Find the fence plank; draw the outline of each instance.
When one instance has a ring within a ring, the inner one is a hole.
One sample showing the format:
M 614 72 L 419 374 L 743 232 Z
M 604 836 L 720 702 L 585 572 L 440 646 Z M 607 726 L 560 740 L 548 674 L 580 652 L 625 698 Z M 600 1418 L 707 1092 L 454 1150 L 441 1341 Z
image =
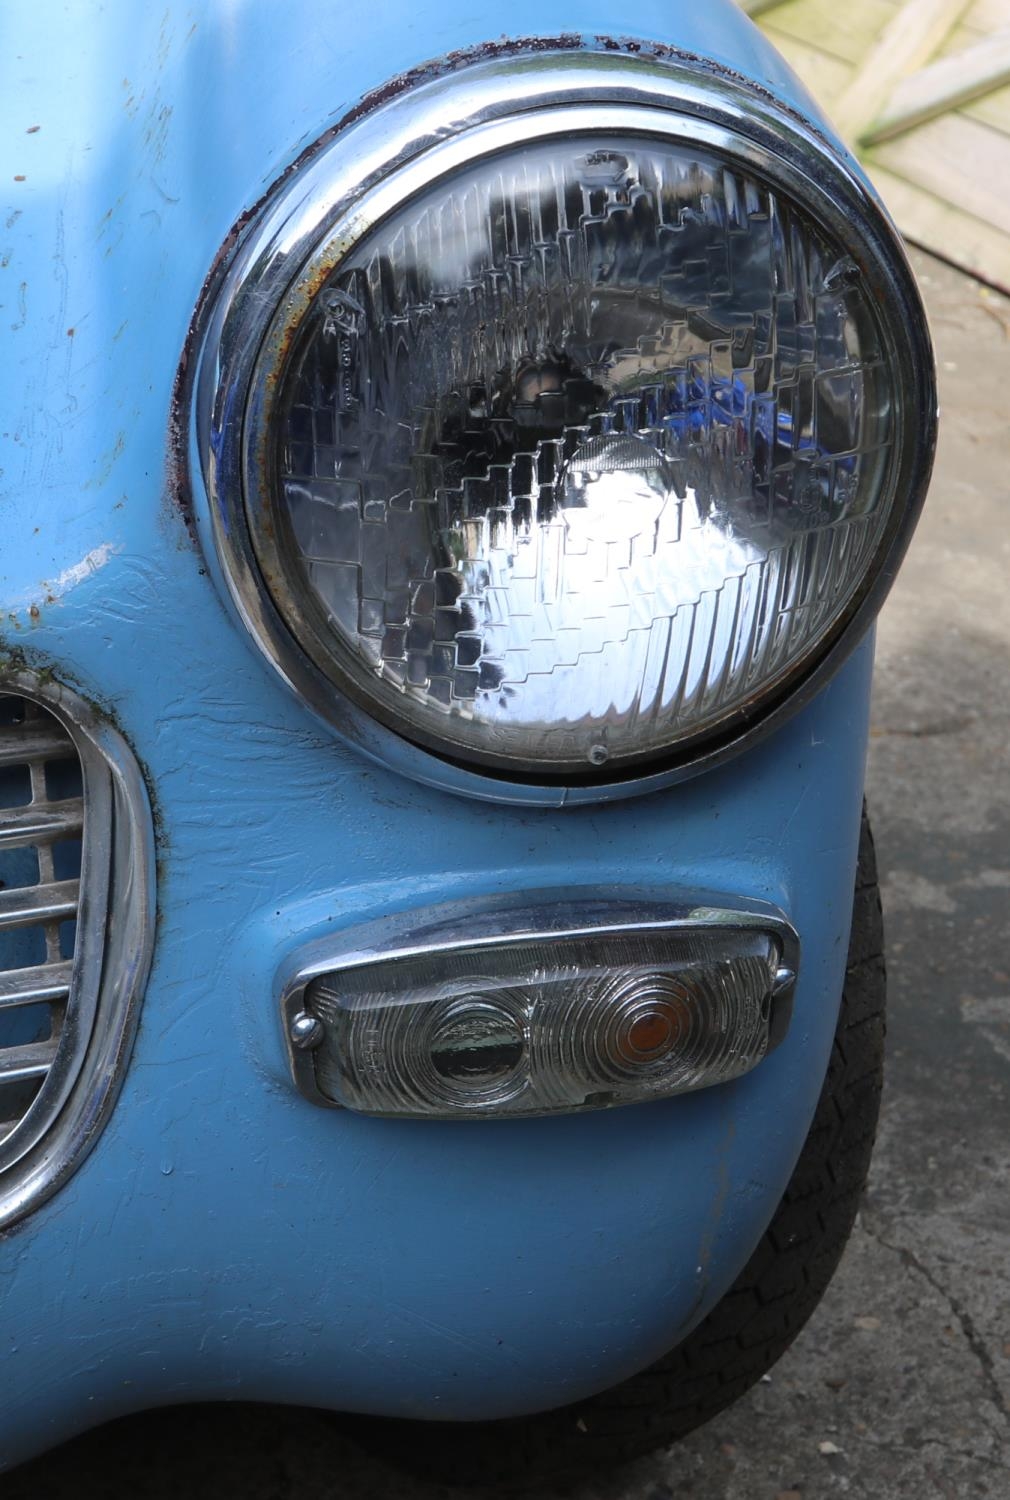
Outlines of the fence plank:
M 762 29 L 801 79 L 809 91 L 830 116 L 833 103 L 847 86 L 853 71 L 850 65 L 810 44 L 776 29 L 773 21 Z
M 937 61 L 900 81 L 873 125 L 861 135 L 862 143 L 869 146 L 889 139 L 974 99 L 1010 81 L 1010 28 L 993 36 L 963 52 Z
M 956 112 L 933 120 L 915 130 L 873 149 L 866 159 L 871 168 L 876 164 L 920 187 L 1010 236 L 1010 199 L 1005 190 L 1008 154 L 1005 136 Z
M 785 33 L 801 41 L 814 44 L 818 50 L 848 64 L 858 64 L 895 13 L 894 5 L 887 0 L 824 0 L 785 0 L 771 14 L 769 19 L 777 33 Z
M 951 205 L 882 167 L 872 166 L 871 176 L 901 231 L 907 238 L 1005 291 L 1010 292 L 1010 239 L 989 224 L 969 214 L 952 209 Z
M 900 79 L 925 65 L 967 8 L 972 0 L 907 0 L 879 36 L 876 43 L 864 57 L 851 83 L 835 107 L 835 123 L 843 135 L 855 141 L 880 112 Z
M 742 9 L 753 18 L 759 17 L 783 2 L 781 0 L 737 0 Z

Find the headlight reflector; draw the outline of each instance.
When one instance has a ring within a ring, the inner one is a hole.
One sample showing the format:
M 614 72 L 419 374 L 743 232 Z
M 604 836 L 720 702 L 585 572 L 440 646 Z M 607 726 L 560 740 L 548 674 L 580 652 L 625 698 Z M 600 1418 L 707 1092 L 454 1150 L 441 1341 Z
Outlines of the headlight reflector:
M 217 348 L 225 355 L 205 446 L 215 537 L 243 615 L 280 669 L 336 724 L 377 754 L 420 775 L 492 796 L 521 783 L 588 788 L 698 764 L 773 719 L 877 603 L 918 512 L 933 441 L 929 340 L 891 227 L 823 143 L 737 86 L 704 87 L 684 69 L 587 57 L 527 60 L 509 77 L 475 67 L 456 96 L 450 79 L 366 117 L 331 147 L 340 169 L 328 184 L 324 153 L 297 203 L 277 206 L 235 272 Z M 819 171 L 796 170 L 798 149 Z
M 334 662 L 374 710 L 461 756 L 572 772 L 661 753 L 682 738 L 710 730 L 784 677 L 845 608 L 888 519 L 881 493 L 892 435 L 887 374 L 871 304 L 851 261 L 792 201 L 710 155 L 628 136 L 559 141 L 498 154 L 441 180 L 389 216 L 344 256 L 303 319 L 280 397 L 272 510 L 279 563 L 322 637 L 332 634 Z

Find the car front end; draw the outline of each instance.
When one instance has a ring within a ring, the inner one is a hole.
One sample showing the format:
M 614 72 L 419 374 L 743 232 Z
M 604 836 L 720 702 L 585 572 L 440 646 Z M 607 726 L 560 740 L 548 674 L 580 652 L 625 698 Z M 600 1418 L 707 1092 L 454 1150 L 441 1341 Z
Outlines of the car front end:
M 5 1274 L 0 1462 L 12 1464 L 84 1427 L 154 1404 L 243 1397 L 397 1419 L 481 1423 L 573 1406 L 652 1367 L 724 1305 L 787 1193 L 828 1077 L 853 929 L 875 616 L 907 543 L 929 478 L 935 409 L 928 333 L 899 241 L 870 189 L 784 65 L 732 3 L 670 6 L 635 38 L 612 0 L 537 6 L 490 7 L 350 13 L 302 0 L 295 7 L 169 6 L 156 25 L 114 6 L 50 36 L 44 14 L 17 6 L 5 110 L 18 135 L 3 256 L 7 359 L 0 650 L 0 1092 L 0 1262 Z

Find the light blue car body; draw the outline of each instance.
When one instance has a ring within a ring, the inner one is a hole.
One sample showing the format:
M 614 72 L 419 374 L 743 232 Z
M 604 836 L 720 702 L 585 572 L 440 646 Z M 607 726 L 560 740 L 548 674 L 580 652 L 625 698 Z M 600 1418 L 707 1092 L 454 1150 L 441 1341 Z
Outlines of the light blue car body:
M 575 809 L 515 808 L 437 792 L 374 765 L 319 724 L 270 672 L 224 605 L 179 507 L 173 456 L 173 388 L 202 285 L 232 227 L 301 152 L 373 90 L 422 63 L 493 40 L 579 33 L 588 48 L 635 31 L 728 67 L 811 113 L 800 86 L 731 0 L 672 0 L 638 20 L 616 0 L 513 0 L 511 6 L 323 3 L 88 4 L 62 9 L 16 0 L 5 8 L 2 78 L 0 612 L 2 650 L 71 683 L 113 716 L 142 764 L 157 818 L 158 922 L 154 961 L 120 1098 L 96 1147 L 57 1195 L 0 1237 L 0 1465 L 9 1465 L 85 1427 L 148 1404 L 234 1397 L 414 1416 L 492 1417 L 561 1404 L 617 1382 L 675 1345 L 727 1289 L 752 1252 L 792 1172 L 822 1085 L 837 1015 L 850 921 L 867 730 L 872 644 L 865 640 L 822 693 L 773 735 L 720 769 L 657 794 Z M 662 1103 L 572 1117 L 461 1125 L 381 1121 L 313 1108 L 292 1089 L 278 1022 L 275 974 L 302 943 L 342 927 L 466 895 L 585 886 L 685 887 L 775 902 L 797 927 L 803 948 L 792 1024 L 780 1049 L 742 1080 Z

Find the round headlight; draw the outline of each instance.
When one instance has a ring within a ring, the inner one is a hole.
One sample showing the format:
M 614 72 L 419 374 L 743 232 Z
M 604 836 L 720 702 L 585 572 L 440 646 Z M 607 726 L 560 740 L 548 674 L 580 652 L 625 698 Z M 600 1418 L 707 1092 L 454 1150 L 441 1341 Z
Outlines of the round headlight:
M 255 299 L 257 343 L 214 452 L 235 444 L 246 568 L 333 697 L 332 718 L 345 724 L 352 705 L 398 736 L 456 765 L 519 780 L 604 783 L 659 767 L 683 768 L 774 712 L 835 648 L 894 565 L 920 500 L 933 439 L 928 344 L 911 284 L 887 222 L 837 161 L 825 191 L 826 147 L 806 143 L 815 175 L 796 171 L 795 121 L 770 150 L 759 110 L 716 126 L 669 69 L 622 67 L 622 92 L 641 81 L 641 101 L 581 103 L 569 77 L 559 99 L 506 101 L 399 156 L 324 206 L 268 315 Z

